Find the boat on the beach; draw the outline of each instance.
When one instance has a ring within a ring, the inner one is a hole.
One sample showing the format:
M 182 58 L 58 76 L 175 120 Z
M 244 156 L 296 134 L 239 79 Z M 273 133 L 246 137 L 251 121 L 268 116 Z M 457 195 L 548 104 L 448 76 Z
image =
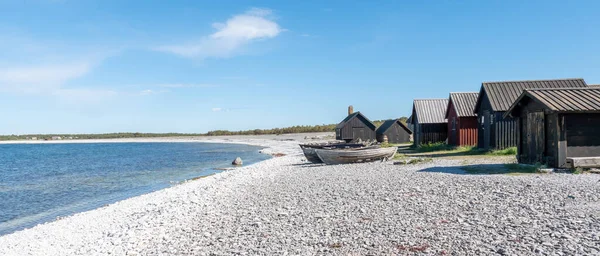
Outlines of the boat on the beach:
M 380 160 L 387 160 L 393 158 L 397 150 L 397 147 L 388 147 L 384 148 L 377 146 L 370 147 L 357 148 L 341 149 L 314 149 L 319 158 L 326 164 L 334 165 L 335 164 L 342 164 L 353 163 L 370 162 Z
M 302 149 L 305 156 L 309 162 L 314 163 L 323 163 L 323 162 L 316 153 L 314 149 L 333 149 L 354 148 L 358 148 L 365 147 L 365 145 L 361 143 L 353 143 L 355 144 L 347 143 L 336 143 L 332 144 L 328 143 L 322 143 L 320 144 L 300 144 L 301 149 Z

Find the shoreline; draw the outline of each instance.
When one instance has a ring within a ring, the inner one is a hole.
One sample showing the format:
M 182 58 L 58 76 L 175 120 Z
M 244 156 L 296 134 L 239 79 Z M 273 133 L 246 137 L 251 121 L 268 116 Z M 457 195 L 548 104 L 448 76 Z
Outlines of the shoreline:
M 262 143 L 273 152 L 290 152 L 287 156 L 273 158 L 150 193 L 120 201 L 110 205 L 0 237 L 0 255 L 7 255 L 219 255 L 243 254 L 254 255 L 323 255 L 380 255 L 421 253 L 430 254 L 494 254 L 523 255 L 535 253 L 589 255 L 600 253 L 597 243 L 600 226 L 600 188 L 597 184 L 597 176 L 586 174 L 475 175 L 456 173 L 464 165 L 495 165 L 501 158 L 439 159 L 412 165 L 394 165 L 390 162 L 380 162 L 332 166 L 307 163 L 297 145 L 300 141 L 273 140 L 253 140 L 245 137 L 246 142 Z
M 282 154 L 286 155 L 290 153 L 289 146 L 284 147 L 278 146 L 273 147 L 272 143 L 266 139 L 255 136 L 214 136 L 208 139 L 201 137 L 168 137 L 146 138 L 107 139 L 51 141 L 11 141 L 7 143 L 0 142 L 0 144 L 63 144 L 106 143 L 206 143 L 229 144 L 247 145 L 259 147 L 258 153 L 271 156 L 269 158 L 241 166 L 217 167 L 219 166 L 206 167 L 214 171 L 212 173 L 182 180 L 175 182 L 170 182 L 170 186 L 141 194 L 121 199 L 117 201 L 90 209 L 59 216 L 49 221 L 37 224 L 35 226 L 0 235 L 0 237 L 12 235 L 12 234 L 34 228 L 38 226 L 48 224 L 84 213 L 97 210 L 106 207 L 125 201 L 171 188 L 184 185 L 188 183 L 214 176 L 227 172 L 234 171 L 260 163 L 278 157 Z M 297 145 L 298 141 L 284 140 L 292 145 Z M 292 137 L 297 138 L 299 134 L 292 134 Z M 265 137 L 272 137 L 268 135 Z

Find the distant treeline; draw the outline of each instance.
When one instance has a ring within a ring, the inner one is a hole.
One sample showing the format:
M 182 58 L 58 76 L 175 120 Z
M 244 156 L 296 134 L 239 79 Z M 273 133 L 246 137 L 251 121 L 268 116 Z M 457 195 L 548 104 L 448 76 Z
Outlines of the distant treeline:
M 239 131 L 217 130 L 204 133 L 129 133 L 117 133 L 95 134 L 38 134 L 16 135 L 0 135 L 0 140 L 60 140 L 83 139 L 106 139 L 131 138 L 171 137 L 200 136 L 244 135 L 255 135 L 278 134 L 303 133 L 324 132 L 334 132 L 336 124 L 325 124 L 323 125 L 317 125 L 295 126 L 283 128 L 263 129 L 259 129 Z M 383 120 L 377 120 L 372 122 L 378 127 L 383 123 Z M 407 117 L 401 117 L 400 120 L 406 124 Z

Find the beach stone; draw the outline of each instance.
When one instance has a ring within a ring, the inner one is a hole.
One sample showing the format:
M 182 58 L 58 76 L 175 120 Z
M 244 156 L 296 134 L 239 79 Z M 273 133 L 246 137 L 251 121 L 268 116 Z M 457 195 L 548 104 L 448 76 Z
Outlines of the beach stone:
M 243 162 L 241 158 L 239 157 L 237 157 L 232 163 L 232 165 L 236 165 L 238 166 L 243 164 Z
M 600 190 L 597 174 L 577 174 L 470 175 L 460 171 L 462 166 L 483 165 L 502 165 L 515 162 L 514 157 L 480 157 L 465 159 L 436 158 L 431 161 L 405 165 L 381 162 L 330 166 L 302 164 L 303 155 L 297 141 L 278 141 L 254 138 L 249 141 L 265 148 L 266 154 L 282 153 L 286 155 L 177 185 L 155 192 L 128 199 L 94 210 L 70 216 L 26 230 L 0 237 L 0 255 L 124 255 L 129 251 L 144 255 L 444 255 L 530 255 L 536 253 L 548 255 L 600 255 L 600 221 Z

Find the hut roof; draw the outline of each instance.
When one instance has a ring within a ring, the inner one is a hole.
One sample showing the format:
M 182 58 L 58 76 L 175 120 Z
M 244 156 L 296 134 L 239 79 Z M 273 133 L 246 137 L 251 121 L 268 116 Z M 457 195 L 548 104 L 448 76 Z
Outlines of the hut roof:
M 474 111 L 477 112 L 485 94 L 489 99 L 493 111 L 507 111 L 515 100 L 520 96 L 524 89 L 541 89 L 564 88 L 583 88 L 588 87 L 583 78 L 575 78 L 573 79 L 536 80 L 514 81 L 492 82 L 483 82 Z
M 393 126 L 393 124 L 397 122 L 400 126 L 410 134 L 414 133 L 404 124 L 398 119 L 392 119 L 390 120 L 385 120 L 384 123 L 375 131 L 379 134 L 385 133 L 387 130 Z
M 480 93 L 474 92 L 461 92 L 459 93 L 455 92 L 450 94 L 448 105 L 445 116 L 447 119 L 450 109 L 450 104 L 451 102 L 456 112 L 458 117 L 472 117 L 476 116 L 474 109 L 477 102 L 478 94 Z
M 445 117 L 445 113 L 448 103 L 448 99 L 415 99 L 413 104 L 413 108 L 418 120 L 420 124 L 435 123 L 448 123 Z
M 336 129 L 342 128 L 352 119 L 356 117 L 361 118 L 362 118 L 366 125 L 373 130 L 377 129 L 376 128 L 376 126 L 365 116 L 358 111 L 359 112 L 353 112 L 355 113 L 349 115 L 336 126 Z
M 512 115 L 512 112 L 516 111 L 521 105 L 520 103 L 526 98 L 531 99 L 543 105 L 551 111 L 562 112 L 583 113 L 600 112 L 600 88 L 594 87 L 596 88 L 570 88 L 548 89 L 526 89 L 513 104 L 505 114 L 505 116 Z

